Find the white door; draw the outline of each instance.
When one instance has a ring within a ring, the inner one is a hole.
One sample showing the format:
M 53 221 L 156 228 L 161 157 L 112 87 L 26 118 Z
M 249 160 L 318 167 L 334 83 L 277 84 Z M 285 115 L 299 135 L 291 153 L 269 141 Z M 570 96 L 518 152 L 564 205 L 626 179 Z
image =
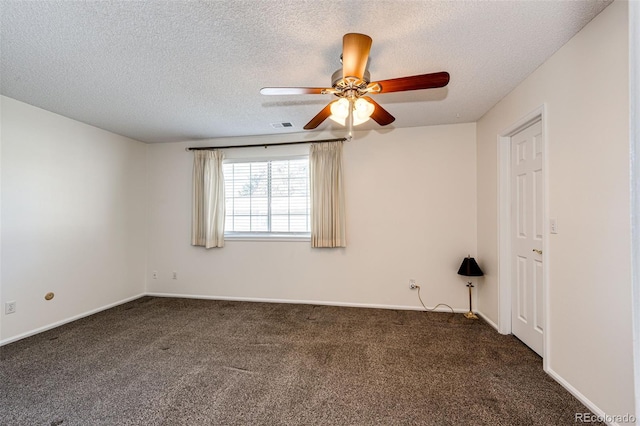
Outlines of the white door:
M 544 318 L 543 293 L 543 260 L 542 253 L 544 228 L 543 207 L 544 192 L 543 171 L 543 138 L 541 121 L 538 121 L 511 137 L 511 233 L 512 309 L 512 333 L 542 357 L 543 349 Z

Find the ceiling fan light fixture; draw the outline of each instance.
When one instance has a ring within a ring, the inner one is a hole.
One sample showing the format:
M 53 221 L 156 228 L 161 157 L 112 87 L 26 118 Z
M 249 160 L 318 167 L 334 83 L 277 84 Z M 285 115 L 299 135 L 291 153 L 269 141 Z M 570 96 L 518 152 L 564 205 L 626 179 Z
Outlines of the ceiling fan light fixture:
M 332 103 L 330 108 L 331 112 L 329 118 L 340 125 L 344 126 L 347 118 L 349 114 L 349 101 L 345 98 L 340 98 L 340 99 Z
M 353 108 L 352 118 L 354 127 L 367 121 L 368 121 L 375 108 L 374 105 L 362 98 L 358 98 L 353 104 L 346 98 L 341 98 L 331 105 L 331 115 L 328 117 L 340 125 L 346 126 L 349 115 L 349 107 Z
M 331 119 L 331 120 L 342 126 L 345 126 L 346 122 L 346 118 L 341 118 L 333 114 L 328 117 Z
M 373 104 L 362 98 L 358 98 L 355 102 L 354 115 L 354 125 L 356 125 L 356 118 L 364 122 L 368 120 L 372 114 L 375 108 Z
M 342 98 L 332 104 L 331 109 L 332 116 L 341 119 L 344 123 L 344 119 L 348 118 L 349 112 L 349 102 L 346 98 Z

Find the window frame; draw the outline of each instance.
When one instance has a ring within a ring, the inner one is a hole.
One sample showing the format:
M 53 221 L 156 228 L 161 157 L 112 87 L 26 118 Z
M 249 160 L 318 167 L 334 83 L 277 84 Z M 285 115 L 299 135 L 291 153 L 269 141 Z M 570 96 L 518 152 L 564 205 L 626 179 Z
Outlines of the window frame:
M 311 216 L 310 175 L 307 175 L 308 195 L 308 210 L 309 232 L 280 232 L 258 231 L 228 231 L 225 226 L 224 236 L 225 240 L 234 241 L 289 241 L 293 242 L 298 241 L 311 241 L 310 216 Z M 298 160 L 303 159 L 307 160 L 307 172 L 309 173 L 309 154 L 299 155 L 281 155 L 253 157 L 225 158 L 223 161 L 223 171 L 226 164 L 248 163 L 257 162 L 268 163 L 276 161 L 291 160 Z M 269 222 L 271 219 L 271 207 L 269 202 L 268 212 Z M 229 207 L 226 205 L 227 195 L 225 192 L 225 210 Z M 269 193 L 271 176 L 269 176 Z M 272 195 L 270 193 L 267 198 L 271 199 Z M 225 212 L 225 223 L 227 215 Z

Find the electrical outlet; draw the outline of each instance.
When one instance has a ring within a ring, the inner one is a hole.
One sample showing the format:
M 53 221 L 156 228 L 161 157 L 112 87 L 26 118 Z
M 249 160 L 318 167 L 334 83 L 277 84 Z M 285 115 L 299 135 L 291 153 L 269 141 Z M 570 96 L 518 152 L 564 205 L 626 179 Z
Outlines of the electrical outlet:
M 152 277 L 154 280 L 158 279 L 158 275 L 157 271 L 153 271 L 152 273 Z
M 416 289 L 417 286 L 416 283 L 415 279 L 410 279 L 409 282 L 410 289 Z
M 14 301 L 10 301 L 5 303 L 5 313 L 6 315 L 15 313 L 16 311 L 16 302 Z
M 173 280 L 177 280 L 177 272 L 175 271 L 173 271 L 172 278 Z

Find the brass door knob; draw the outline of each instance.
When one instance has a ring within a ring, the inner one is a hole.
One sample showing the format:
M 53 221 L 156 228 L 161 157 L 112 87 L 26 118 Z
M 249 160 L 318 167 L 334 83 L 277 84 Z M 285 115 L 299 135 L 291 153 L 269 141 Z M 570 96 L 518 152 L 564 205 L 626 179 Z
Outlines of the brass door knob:
M 534 249 L 533 248 L 533 252 L 534 252 L 540 255 L 542 254 L 542 250 Z

